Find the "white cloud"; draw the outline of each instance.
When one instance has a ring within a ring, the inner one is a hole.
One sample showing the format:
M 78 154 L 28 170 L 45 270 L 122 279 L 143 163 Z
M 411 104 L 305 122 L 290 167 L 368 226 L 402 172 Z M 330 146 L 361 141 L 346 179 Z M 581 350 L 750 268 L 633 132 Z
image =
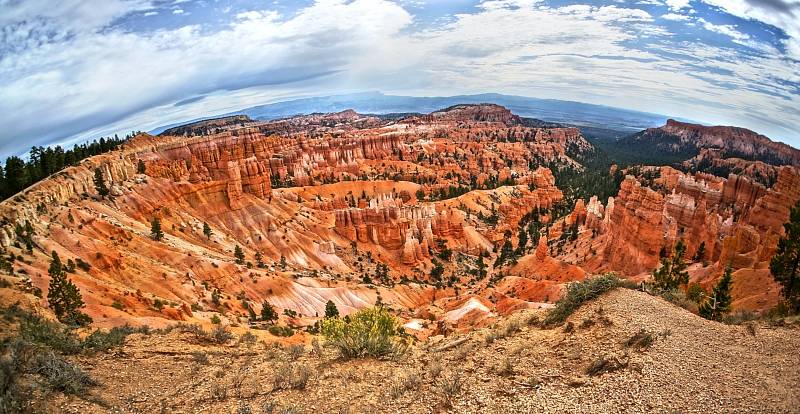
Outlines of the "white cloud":
M 698 21 L 707 30 L 730 37 L 735 40 L 740 41 L 744 41 L 750 39 L 750 36 L 737 30 L 735 26 L 731 25 L 716 25 L 709 22 L 702 18 L 699 18 Z
M 381 0 L 332 1 L 325 0 L 301 10 L 289 20 L 276 21 L 276 13 L 264 13 L 234 22 L 225 30 L 207 33 L 194 26 L 144 33 L 136 33 L 111 30 L 84 33 L 19 51 L 11 58 L 0 59 L 0 122 L 8 126 L 0 132 L 0 153 L 5 154 L 35 144 L 44 143 L 97 126 L 114 123 L 143 110 L 183 99 L 194 94 L 238 89 L 261 84 L 279 84 L 321 76 L 332 71 L 347 71 L 352 63 L 368 57 L 374 51 L 380 50 L 413 19 L 406 11 L 392 3 Z M 114 12 L 104 19 L 106 24 L 119 14 Z M 18 141 L 21 136 L 30 141 Z
M 479 92 L 496 92 L 584 101 L 630 108 L 717 123 L 737 124 L 782 137 L 791 136 L 800 124 L 800 96 L 786 81 L 799 81 L 798 67 L 731 25 L 720 25 L 698 20 L 705 28 L 766 52 L 758 60 L 729 49 L 689 42 L 669 43 L 661 19 L 676 19 L 692 9 L 661 15 L 658 20 L 642 9 L 620 5 L 549 7 L 542 1 L 487 1 L 471 11 L 415 31 L 413 15 L 389 0 L 321 0 L 286 17 L 273 10 L 240 11 L 222 30 L 212 31 L 198 25 L 140 33 L 106 27 L 128 11 L 153 12 L 149 4 L 108 0 L 126 6 L 93 18 L 92 30 L 75 23 L 62 23 L 72 35 L 15 51 L 0 62 L 0 155 L 65 137 L 153 127 L 198 116 L 207 116 L 292 95 L 311 95 L 373 89 L 406 94 L 437 95 Z M 201 94 L 207 97 L 192 104 L 175 107 L 172 103 Z M 47 20 L 55 28 L 57 16 Z
M 792 58 L 800 60 L 800 2 L 791 0 L 700 0 L 706 3 L 717 7 L 737 17 L 759 21 L 776 27 L 784 31 L 789 37 L 784 43 L 788 53 Z
M 673 13 L 669 13 L 659 16 L 663 19 L 674 21 L 687 21 L 691 20 L 691 17 L 685 15 Z
M 669 8 L 674 11 L 680 10 L 686 8 L 690 8 L 690 4 L 691 0 L 665 0 L 666 3 Z

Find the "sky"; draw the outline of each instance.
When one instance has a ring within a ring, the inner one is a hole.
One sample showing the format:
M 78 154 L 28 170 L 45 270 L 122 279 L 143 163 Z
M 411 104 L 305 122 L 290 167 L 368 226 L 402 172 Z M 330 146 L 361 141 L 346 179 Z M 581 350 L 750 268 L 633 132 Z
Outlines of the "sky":
M 32 145 L 70 145 L 104 135 L 140 130 L 292 98 L 366 91 L 418 96 L 439 96 L 491 92 L 594 103 L 696 120 L 704 123 L 742 126 L 800 148 L 800 0 L 617 0 L 595 1 L 495 0 L 327 0 L 307 1 L 197 0 L 0 0 L 0 157 L 27 152 Z

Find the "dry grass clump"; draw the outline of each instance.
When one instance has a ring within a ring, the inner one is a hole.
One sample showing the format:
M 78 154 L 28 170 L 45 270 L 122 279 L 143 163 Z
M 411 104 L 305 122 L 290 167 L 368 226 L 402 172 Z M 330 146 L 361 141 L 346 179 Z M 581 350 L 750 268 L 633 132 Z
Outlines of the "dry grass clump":
M 275 390 L 296 389 L 305 389 L 312 373 L 310 368 L 304 364 L 283 363 L 277 368 L 274 375 L 273 387 Z
M 305 352 L 305 346 L 301 344 L 296 344 L 289 346 L 288 350 L 289 356 L 292 360 L 296 360 L 300 358 Z
M 454 403 L 461 392 L 463 388 L 463 380 L 460 372 L 452 372 L 447 375 L 443 376 L 441 380 L 437 384 L 438 392 L 441 396 L 443 405 L 448 408 L 452 408 Z
M 501 361 L 499 365 L 496 366 L 494 370 L 497 375 L 505 377 L 512 376 L 514 373 L 514 365 L 512 360 L 508 356 Z
M 408 391 L 419 389 L 421 382 L 420 375 L 414 371 L 408 371 L 402 373 L 393 380 L 389 387 L 389 392 L 392 398 L 396 399 L 400 397 Z
M 655 335 L 651 332 L 647 331 L 646 329 L 642 328 L 625 342 L 625 346 L 629 348 L 636 348 L 640 350 L 644 350 L 649 348 L 655 341 Z
M 497 340 L 506 338 L 520 331 L 524 323 L 518 318 L 511 318 L 505 322 L 505 324 L 496 327 L 496 328 L 489 331 L 484 338 L 485 342 L 488 344 L 490 344 Z
M 438 359 L 435 359 L 431 360 L 427 367 L 428 373 L 431 379 L 435 379 L 438 378 L 441 373 L 443 369 L 443 367 L 440 360 Z
M 627 354 L 617 355 L 603 354 L 589 365 L 586 370 L 586 373 L 591 376 L 597 376 L 604 373 L 616 371 L 627 367 L 629 363 L 629 358 Z

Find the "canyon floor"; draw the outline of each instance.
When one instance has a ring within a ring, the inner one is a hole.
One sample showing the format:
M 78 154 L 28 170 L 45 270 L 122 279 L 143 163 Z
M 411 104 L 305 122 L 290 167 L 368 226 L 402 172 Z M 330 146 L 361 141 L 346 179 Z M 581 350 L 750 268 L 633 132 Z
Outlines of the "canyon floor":
M 70 413 L 134 413 L 157 412 L 188 413 L 257 413 L 476 412 L 609 412 L 751 412 L 778 413 L 795 412 L 800 404 L 800 352 L 800 332 L 796 326 L 729 325 L 708 321 L 647 293 L 620 288 L 582 306 L 563 326 L 545 330 L 536 324 L 545 311 L 524 311 L 484 329 L 459 337 L 436 338 L 414 345 L 408 354 L 395 360 L 341 360 L 332 349 L 300 345 L 293 348 L 257 340 L 248 344 L 235 339 L 222 346 L 199 345 L 188 332 L 129 336 L 124 346 L 115 352 L 75 360 L 100 384 L 90 392 L 104 403 L 63 397 L 53 400 L 52 410 Z M 304 371 L 309 375 L 303 389 L 279 386 L 286 377 L 299 388 L 296 377 Z M 440 349 L 466 338 L 462 343 L 444 350 Z M 602 372 L 587 374 L 592 366 Z M 597 362 L 606 360 L 605 371 Z

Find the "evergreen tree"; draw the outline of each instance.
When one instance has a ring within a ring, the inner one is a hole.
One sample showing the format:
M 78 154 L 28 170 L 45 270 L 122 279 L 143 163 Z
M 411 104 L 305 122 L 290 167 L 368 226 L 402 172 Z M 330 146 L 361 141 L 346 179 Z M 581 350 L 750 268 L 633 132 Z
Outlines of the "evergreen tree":
M 667 258 L 663 258 L 661 262 L 661 266 L 658 270 L 654 271 L 653 275 L 656 287 L 664 291 L 677 289 L 680 285 L 684 285 L 688 283 L 689 276 L 686 270 L 687 266 L 683 259 L 686 248 L 682 240 L 678 240 L 674 247 L 672 256 Z
M 146 172 L 146 166 L 143 160 L 139 159 L 137 165 L 137 173 L 140 174 L 145 174 Z
M 5 186 L 3 193 L 3 198 L 11 197 L 13 195 L 19 192 L 25 188 L 27 184 L 27 176 L 25 167 L 25 163 L 20 157 L 13 156 L 6 159 L 5 177 L 6 175 Z
M 706 252 L 705 251 L 705 241 L 701 242 L 693 258 L 693 261 L 698 262 L 704 260 Z
M 517 254 L 520 255 L 524 253 L 527 245 L 528 239 L 528 235 L 526 231 L 524 226 L 520 226 L 518 234 L 518 237 Z
M 332 300 L 328 300 L 326 304 L 325 311 L 325 318 L 338 318 L 340 314 L 338 309 L 335 304 Z
M 100 196 L 105 197 L 109 195 L 109 189 L 105 183 L 104 178 L 102 172 L 100 168 L 95 168 L 94 173 L 94 182 L 95 188 Z
M 163 239 L 164 234 L 161 228 L 161 223 L 159 218 L 155 217 L 154 217 L 151 222 L 151 236 L 154 240 L 159 241 Z
M 711 294 L 705 302 L 700 306 L 699 311 L 700 316 L 712 320 L 720 320 L 722 316 L 730 311 L 731 301 L 732 269 L 727 267 L 722 277 L 713 290 Z
M 266 265 L 263 260 L 263 257 L 260 251 L 257 251 L 255 255 L 256 264 L 258 268 L 264 268 L 267 266 Z
M 205 222 L 203 224 L 203 233 L 209 240 L 213 233 L 209 225 Z
M 444 268 L 440 262 L 433 260 L 432 259 L 433 267 L 430 273 L 430 275 L 431 279 L 437 283 L 441 282 L 441 279 L 444 272 Z
M 0 199 L 4 199 L 12 196 L 27 187 L 67 167 L 75 165 L 81 160 L 90 156 L 114 149 L 124 141 L 116 137 L 103 140 L 103 147 L 96 141 L 75 146 L 71 150 L 65 150 L 59 146 L 45 148 L 40 146 L 31 148 L 27 162 L 16 156 L 8 157 L 4 171 L 5 180 L 0 179 Z
M 783 225 L 786 235 L 779 240 L 776 252 L 772 258 L 770 264 L 770 270 L 775 280 L 782 285 L 782 294 L 793 312 L 800 311 L 800 200 L 790 211 L 789 221 Z
M 285 269 L 287 265 L 287 264 L 285 256 L 281 255 L 280 259 L 279 264 L 282 270 L 286 270 Z
M 234 256 L 236 260 L 236 264 L 243 265 L 245 261 L 245 255 L 242 249 L 238 244 L 235 248 L 234 252 Z
M 91 317 L 80 312 L 80 308 L 84 306 L 80 292 L 76 286 L 66 276 L 66 272 L 57 253 L 54 250 L 51 255 L 51 261 L 48 272 L 50 276 L 50 281 L 47 296 L 49 305 L 53 310 L 59 321 L 73 325 L 84 325 L 91 322 Z
M 248 312 L 248 317 L 250 321 L 255 321 L 257 320 L 257 316 L 255 312 L 249 302 L 246 302 L 246 308 Z
M 477 264 L 478 270 L 478 275 L 477 275 L 479 279 L 482 279 L 486 277 L 488 273 L 487 270 L 487 266 L 485 263 L 483 259 L 483 255 L 481 255 L 478 260 Z
M 277 312 L 273 306 L 269 302 L 265 300 L 262 305 L 261 316 L 261 320 L 266 322 L 273 323 L 278 320 L 278 316 Z

